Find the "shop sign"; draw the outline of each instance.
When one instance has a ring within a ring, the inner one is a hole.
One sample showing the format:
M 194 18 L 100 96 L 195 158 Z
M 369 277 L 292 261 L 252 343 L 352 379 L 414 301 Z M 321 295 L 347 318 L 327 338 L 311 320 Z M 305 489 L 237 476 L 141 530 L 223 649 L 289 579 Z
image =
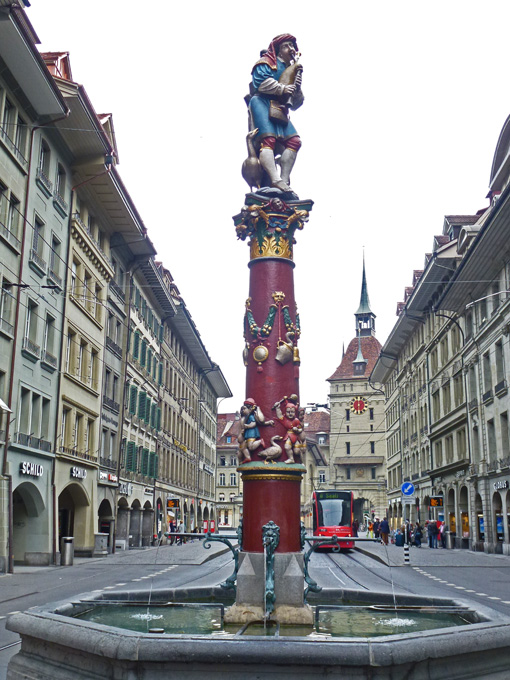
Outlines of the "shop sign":
M 73 466 L 70 470 L 70 474 L 72 478 L 81 479 L 85 479 L 87 476 L 87 471 L 86 469 Z
M 509 488 L 509 481 L 507 480 L 501 480 L 493 482 L 493 486 L 494 490 L 498 490 L 507 489 Z
M 123 495 L 130 496 L 132 495 L 133 491 L 133 484 L 125 482 L 120 482 L 119 485 L 119 493 Z
M 106 472 L 108 471 L 99 470 L 98 473 L 98 482 L 104 484 L 116 484 L 118 481 L 118 476 L 112 473 Z
M 43 466 L 39 464 L 32 463 L 25 461 L 19 463 L 20 465 L 19 470 L 20 474 L 27 475 L 35 477 L 39 477 L 43 475 Z
M 430 499 L 430 507 L 443 507 L 443 496 L 432 496 Z
M 167 498 L 167 509 L 175 508 L 179 508 L 180 506 L 180 502 L 178 498 Z
M 215 474 L 214 473 L 214 468 L 204 463 L 203 467 L 204 471 L 211 475 Z
M 144 490 L 144 494 L 147 495 L 153 495 L 153 489 L 148 487 L 145 487 Z

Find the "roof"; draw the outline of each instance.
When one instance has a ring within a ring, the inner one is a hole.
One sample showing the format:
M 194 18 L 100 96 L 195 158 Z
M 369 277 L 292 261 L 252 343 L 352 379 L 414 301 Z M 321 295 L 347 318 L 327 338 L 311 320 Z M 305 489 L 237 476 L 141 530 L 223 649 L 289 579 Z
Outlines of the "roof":
M 327 379 L 328 381 L 354 379 L 358 379 L 362 378 L 366 380 L 370 375 L 379 355 L 380 351 L 382 347 L 379 341 L 373 336 L 363 336 L 359 339 L 361 342 L 361 350 L 364 358 L 367 362 L 363 374 L 354 372 L 354 363 L 358 354 L 358 338 L 356 337 L 351 340 L 339 366 L 331 377 Z
M 238 413 L 227 413 L 225 414 L 218 414 L 217 419 L 217 446 L 225 446 L 225 445 L 237 447 L 237 438 L 241 430 L 240 418 Z M 231 443 L 227 444 L 226 436 L 234 438 Z
M 371 376 L 373 382 L 385 383 L 388 377 L 397 365 L 398 357 L 417 325 L 424 322 L 423 314 L 432 304 L 433 297 L 443 284 L 443 279 L 448 278 L 446 273 L 455 271 L 455 265 L 459 257 L 457 253 L 457 241 L 449 241 L 444 246 L 437 248 L 431 256 L 423 273 L 415 285 L 411 294 L 404 304 L 399 303 L 398 308 L 399 317 L 381 350 L 380 358 L 375 365 L 375 369 Z
M 365 269 L 365 262 L 363 258 L 362 288 L 361 289 L 360 304 L 358 309 L 356 315 L 372 314 L 372 309 L 371 311 L 370 305 L 367 287 Z
M 4 1 L 1 6 L 9 8 L 2 11 L 0 26 L 0 36 L 1 56 L 7 67 L 2 74 L 8 82 L 9 87 L 15 87 L 14 79 L 19 86 L 17 90 L 17 95 L 25 109 L 36 119 L 60 117 L 68 113 L 68 108 L 43 59 L 36 48 L 39 40 L 26 14 L 21 7 Z
M 309 436 L 316 433 L 329 432 L 330 428 L 330 413 L 326 411 L 307 411 L 305 417 L 305 421 L 306 435 Z

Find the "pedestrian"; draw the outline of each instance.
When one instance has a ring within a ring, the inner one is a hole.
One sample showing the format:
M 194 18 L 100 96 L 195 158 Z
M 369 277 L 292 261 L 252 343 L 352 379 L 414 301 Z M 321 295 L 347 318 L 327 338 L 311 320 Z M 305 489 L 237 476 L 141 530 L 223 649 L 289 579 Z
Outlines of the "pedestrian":
M 357 519 L 354 519 L 352 525 L 352 533 L 353 537 L 358 537 L 359 523 Z
M 169 528 L 169 535 L 170 545 L 173 545 L 176 539 L 175 535 L 176 531 L 176 525 L 174 520 L 173 519 L 170 523 Z
M 421 541 L 423 534 L 421 526 L 419 522 L 417 521 L 415 526 L 414 537 L 414 545 L 417 547 L 421 548 Z
M 437 548 L 437 535 L 438 531 L 436 522 L 430 519 L 427 523 L 427 532 L 429 544 L 429 548 Z
M 444 521 L 442 521 L 440 526 L 439 533 L 441 543 L 441 547 L 446 550 L 446 538 L 445 525 Z
M 384 517 L 384 518 L 381 522 L 379 528 L 380 534 L 382 541 L 385 545 L 388 545 L 388 538 L 389 532 L 390 530 L 388 521 L 386 517 Z
M 183 535 L 185 532 L 185 526 L 182 520 L 181 520 L 178 526 L 178 533 L 180 534 L 178 538 L 178 544 L 182 546 L 184 540 L 185 543 L 185 538 Z
M 374 537 L 373 528 L 373 523 L 374 522 L 370 521 L 368 523 L 368 536 L 369 538 L 373 538 Z
M 376 518 L 373 524 L 374 538 L 378 539 L 380 534 L 380 522 L 378 518 Z
M 406 520 L 404 527 L 403 526 L 404 540 L 405 544 L 410 545 L 412 545 L 412 526 L 409 520 Z

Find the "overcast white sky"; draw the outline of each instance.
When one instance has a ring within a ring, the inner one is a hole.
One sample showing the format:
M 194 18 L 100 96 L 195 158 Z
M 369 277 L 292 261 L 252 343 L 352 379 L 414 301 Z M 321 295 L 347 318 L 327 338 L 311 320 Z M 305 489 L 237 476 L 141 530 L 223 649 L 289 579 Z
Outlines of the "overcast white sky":
M 278 33 L 294 33 L 302 53 L 304 106 L 291 117 L 303 141 L 292 179 L 293 189 L 302 197 L 316 201 L 307 226 L 297 234 L 295 282 L 303 332 L 301 340 L 301 402 L 326 402 L 329 384 L 325 382 L 340 362 L 342 349 L 354 335 L 354 314 L 359 303 L 364 246 L 371 308 L 377 316 L 377 337 L 383 344 L 396 320 L 396 305 L 432 247 L 433 235 L 441 233 L 444 214 L 470 214 L 485 206 L 492 160 L 499 133 L 510 111 L 507 63 L 510 4 L 502 1 L 438 0 L 423 2 L 369 0 L 274 3 L 262 7 L 245 1 L 143 2 L 131 0 L 34 0 L 27 12 L 45 50 L 70 51 L 74 80 L 84 85 L 98 113 L 113 112 L 119 150 L 119 170 L 158 250 L 158 257 L 169 268 L 189 308 L 213 361 L 219 362 L 235 397 L 220 404 L 220 411 L 235 411 L 245 397 L 242 322 L 248 287 L 248 245 L 235 239 L 232 216 L 240 211 L 248 188 L 239 172 L 246 153 L 247 114 L 244 100 L 252 67 L 260 52 Z

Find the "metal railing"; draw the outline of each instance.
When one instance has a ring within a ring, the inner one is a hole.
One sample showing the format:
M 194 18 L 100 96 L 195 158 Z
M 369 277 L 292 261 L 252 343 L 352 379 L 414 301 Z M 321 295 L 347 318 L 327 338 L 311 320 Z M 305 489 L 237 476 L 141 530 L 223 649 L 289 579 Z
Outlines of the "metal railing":
M 25 336 L 22 342 L 22 350 L 29 353 L 38 359 L 40 358 L 41 350 L 40 346 L 33 342 L 29 337 Z

